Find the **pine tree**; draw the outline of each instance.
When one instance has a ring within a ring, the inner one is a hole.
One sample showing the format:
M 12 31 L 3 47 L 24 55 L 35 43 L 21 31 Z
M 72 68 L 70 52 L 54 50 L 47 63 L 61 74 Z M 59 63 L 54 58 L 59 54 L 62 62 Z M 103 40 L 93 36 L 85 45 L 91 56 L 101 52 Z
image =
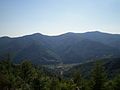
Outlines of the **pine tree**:
M 50 90 L 60 90 L 60 87 L 59 82 L 57 78 L 52 78 L 50 85 Z
M 92 85 L 91 89 L 94 90 L 104 90 L 104 85 L 106 80 L 106 76 L 105 71 L 101 63 L 99 62 L 98 61 L 95 65 L 94 69 L 93 67 L 92 76 Z
M 114 83 L 114 90 L 120 90 L 120 74 L 118 76 L 117 75 L 113 81 Z
M 22 62 L 22 64 L 20 66 L 20 75 L 23 80 L 27 83 L 30 83 L 31 81 L 35 76 L 34 73 L 35 75 L 35 70 L 32 65 L 31 62 L 27 61 L 26 61 Z
M 84 81 L 80 72 L 81 71 L 76 70 L 76 71 L 73 77 L 73 80 L 76 85 L 76 89 L 77 88 L 81 90 L 84 90 Z

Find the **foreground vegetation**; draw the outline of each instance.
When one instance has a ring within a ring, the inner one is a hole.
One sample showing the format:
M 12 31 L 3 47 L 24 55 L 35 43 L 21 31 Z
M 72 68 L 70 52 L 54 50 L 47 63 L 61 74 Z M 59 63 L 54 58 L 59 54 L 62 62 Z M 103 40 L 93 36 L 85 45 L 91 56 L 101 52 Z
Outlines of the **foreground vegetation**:
M 110 78 L 108 80 L 107 76 L 107 72 L 106 74 L 104 68 L 101 63 L 96 63 L 94 67 L 91 71 L 91 74 L 89 78 L 83 78 L 83 77 L 80 72 L 76 70 L 73 74 L 71 78 L 64 78 L 64 76 L 59 75 L 52 72 L 48 72 L 48 71 L 41 67 L 36 66 L 32 64 L 32 63 L 28 61 L 24 61 L 19 64 L 13 64 L 9 59 L 7 60 L 0 61 L 0 90 L 120 90 L 120 74 L 115 76 L 116 77 Z

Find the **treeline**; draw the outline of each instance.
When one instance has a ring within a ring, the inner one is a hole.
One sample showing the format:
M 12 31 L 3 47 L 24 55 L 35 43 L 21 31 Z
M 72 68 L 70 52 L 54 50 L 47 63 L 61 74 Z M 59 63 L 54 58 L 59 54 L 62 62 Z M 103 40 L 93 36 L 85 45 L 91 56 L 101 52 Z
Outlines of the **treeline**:
M 49 73 L 41 67 L 36 66 L 32 64 L 32 63 L 28 61 L 24 61 L 19 64 L 14 64 L 9 60 L 4 60 L 0 61 L 0 90 L 120 90 L 120 74 L 115 76 L 114 78 L 108 79 L 107 77 L 107 73 L 105 73 L 105 70 L 101 63 L 96 63 L 93 69 L 92 69 L 90 78 L 87 79 L 83 78 L 80 72 L 76 70 L 73 74 L 71 78 L 67 78 L 67 79 L 62 76 L 50 73 L 49 71 Z

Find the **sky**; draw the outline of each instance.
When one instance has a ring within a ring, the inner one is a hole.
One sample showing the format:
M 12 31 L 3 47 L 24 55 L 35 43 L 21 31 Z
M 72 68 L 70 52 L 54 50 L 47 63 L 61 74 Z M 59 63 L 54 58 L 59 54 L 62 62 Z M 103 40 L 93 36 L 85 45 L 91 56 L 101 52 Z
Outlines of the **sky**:
M 41 33 L 47 35 L 57 35 L 68 32 L 72 32 L 81 33 L 91 31 L 98 31 L 111 33 L 120 34 L 120 0 L 0 0 L 0 36 L 9 36 L 13 37 L 16 36 L 20 36 L 28 34 L 37 33 Z

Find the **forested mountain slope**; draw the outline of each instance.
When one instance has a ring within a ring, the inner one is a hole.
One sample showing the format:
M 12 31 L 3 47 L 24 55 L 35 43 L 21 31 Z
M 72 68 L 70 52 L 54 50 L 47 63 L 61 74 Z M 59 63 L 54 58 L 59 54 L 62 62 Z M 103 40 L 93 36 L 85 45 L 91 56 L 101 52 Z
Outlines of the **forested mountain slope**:
M 6 54 L 10 54 L 10 55 L 14 62 L 21 62 L 21 60 L 29 60 L 33 62 L 35 64 L 53 64 L 61 62 L 66 63 L 78 63 L 85 62 L 92 59 L 94 60 L 94 59 L 110 57 L 119 57 L 120 55 L 120 35 L 118 34 L 110 34 L 99 32 L 95 31 L 97 32 L 76 33 L 66 33 L 61 35 L 55 36 L 51 36 L 43 35 L 39 33 L 31 34 L 33 35 L 28 35 L 21 37 L 12 38 L 8 37 L 1 37 L 0 40 L 0 58 L 1 60 L 5 58 L 3 57 L 6 57 Z

